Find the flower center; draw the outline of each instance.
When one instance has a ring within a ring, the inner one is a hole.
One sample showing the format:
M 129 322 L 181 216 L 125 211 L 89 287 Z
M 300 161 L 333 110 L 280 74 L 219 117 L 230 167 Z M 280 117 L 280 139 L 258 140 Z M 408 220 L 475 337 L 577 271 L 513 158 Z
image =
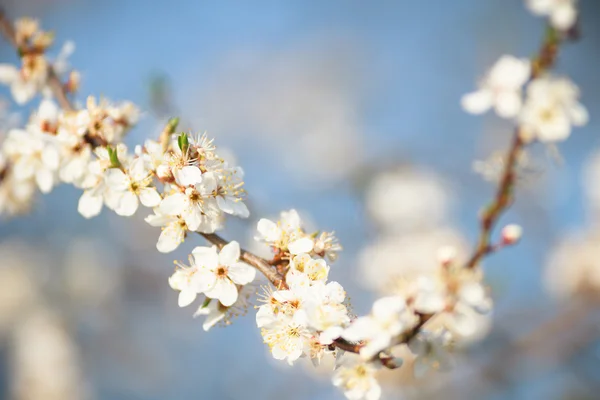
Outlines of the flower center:
M 219 266 L 216 272 L 216 275 L 221 278 L 227 277 L 227 268 L 223 266 Z

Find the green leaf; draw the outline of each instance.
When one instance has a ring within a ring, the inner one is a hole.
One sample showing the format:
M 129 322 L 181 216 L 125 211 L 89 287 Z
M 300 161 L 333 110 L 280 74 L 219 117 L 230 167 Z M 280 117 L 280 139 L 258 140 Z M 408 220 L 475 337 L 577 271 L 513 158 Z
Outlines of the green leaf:
M 179 117 L 170 118 L 167 124 L 167 128 L 168 134 L 173 134 L 175 131 L 178 125 L 180 120 Z
M 116 148 L 113 148 L 107 145 L 107 149 L 112 168 L 120 168 L 121 164 L 118 158 L 118 152 Z
M 181 148 L 182 153 L 186 153 L 189 147 L 188 135 L 185 133 L 181 133 L 178 138 L 178 143 L 180 150 Z

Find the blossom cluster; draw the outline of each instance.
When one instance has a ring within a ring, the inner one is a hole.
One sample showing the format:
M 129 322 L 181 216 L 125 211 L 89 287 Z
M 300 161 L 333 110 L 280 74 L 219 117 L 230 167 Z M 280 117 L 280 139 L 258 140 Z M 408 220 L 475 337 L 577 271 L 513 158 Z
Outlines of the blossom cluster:
M 559 77 L 546 73 L 538 77 L 532 76 L 532 62 L 526 59 L 520 59 L 510 55 L 504 55 L 494 65 L 480 84 L 478 90 L 462 97 L 462 106 L 468 112 L 474 114 L 481 114 L 493 107 L 499 117 L 513 119 L 520 128 L 520 134 L 523 140 L 528 141 L 537 140 L 541 142 L 555 142 L 564 140 L 570 135 L 572 126 L 584 126 L 588 120 L 588 114 L 585 108 L 578 100 L 580 95 L 578 87 L 566 77 Z
M 339 363 L 333 382 L 346 393 L 348 398 L 378 398 L 381 390 L 374 376 L 385 358 L 390 357 L 396 346 L 406 346 L 404 340 L 419 324 L 422 318 L 435 315 L 436 329 L 423 330 L 408 341 L 408 347 L 417 359 L 415 373 L 421 373 L 432 368 L 446 368 L 450 363 L 447 351 L 452 346 L 452 333 L 467 334 L 474 329 L 476 315 L 489 312 L 492 304 L 481 281 L 481 273 L 465 268 L 456 262 L 452 249 L 442 249 L 436 274 L 419 275 L 398 285 L 394 294 L 375 301 L 370 315 L 355 317 L 349 313 L 344 288 L 337 282 L 328 280 L 329 266 L 324 258 L 329 251 L 321 251 L 320 236 L 305 233 L 296 210 L 282 212 L 280 221 L 259 220 L 257 240 L 268 242 L 283 265 L 286 287 L 267 292 L 257 313 L 256 322 L 275 359 L 285 360 L 291 364 L 301 357 L 307 357 L 317 364 L 324 355 L 334 353 Z M 340 343 L 357 345 L 359 356 L 341 355 Z

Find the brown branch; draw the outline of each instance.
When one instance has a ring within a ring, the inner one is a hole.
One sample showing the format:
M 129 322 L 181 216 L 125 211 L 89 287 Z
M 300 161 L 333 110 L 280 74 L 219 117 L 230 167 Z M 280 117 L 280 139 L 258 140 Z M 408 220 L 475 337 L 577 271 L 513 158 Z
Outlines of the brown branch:
M 287 288 L 284 278 L 271 266 L 269 265 L 268 261 L 248 251 L 241 249 L 241 254 L 240 259 L 252 266 L 264 275 L 275 287 L 279 289 Z M 216 245 L 220 249 L 229 243 L 229 242 L 218 235 L 213 233 L 213 234 L 200 233 L 206 240 Z
M 493 251 L 493 247 L 490 243 L 492 234 L 498 220 L 511 205 L 513 201 L 513 194 L 517 172 L 517 167 L 520 154 L 526 143 L 523 139 L 521 131 L 518 127 L 515 132 L 511 145 L 507 153 L 504 169 L 493 201 L 485 210 L 480 221 L 480 232 L 476 247 L 472 255 L 466 263 L 466 267 L 470 269 L 476 268 L 480 261 L 487 255 Z M 555 64 L 562 39 L 559 33 L 551 27 L 548 27 L 543 43 L 539 51 L 532 61 L 532 66 L 531 81 L 544 73 Z
M 47 84 L 56 99 L 62 108 L 67 111 L 73 111 L 74 109 L 67 96 L 64 85 L 63 85 L 51 64 L 48 64 L 47 79 Z M 29 49 L 21 48 L 17 40 L 15 30 L 12 22 L 6 15 L 6 14 L 2 8 L 0 8 L 0 32 L 6 39 L 17 51 L 19 55 L 22 55 L 28 53 Z

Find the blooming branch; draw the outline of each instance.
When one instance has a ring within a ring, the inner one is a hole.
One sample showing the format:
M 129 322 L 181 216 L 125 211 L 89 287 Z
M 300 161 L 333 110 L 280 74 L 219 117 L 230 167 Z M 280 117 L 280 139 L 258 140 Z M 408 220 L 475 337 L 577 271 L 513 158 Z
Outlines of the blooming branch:
M 23 213 L 37 191 L 48 193 L 59 183 L 69 183 L 82 190 L 77 210 L 85 219 L 99 215 L 104 206 L 127 218 L 145 206 L 153 211 L 144 221 L 161 230 L 156 246 L 161 253 L 173 252 L 192 232 L 200 235 L 214 246 L 193 248 L 188 265 L 178 261 L 168 284 L 178 293 L 178 306 L 187 307 L 203 296 L 194 316 L 207 316 L 203 326 L 207 330 L 220 321 L 228 323 L 238 310 L 247 308 L 257 270 L 273 285 L 265 290 L 255 321 L 274 358 L 292 363 L 304 356 L 317 365 L 324 356 L 335 355 L 339 364 L 332 381 L 351 399 L 378 399 L 382 390 L 374 377 L 381 366 L 393 369 L 403 364 L 393 351 L 402 345 L 415 356 L 415 374 L 430 369 L 444 369 L 452 365 L 448 353 L 454 341 L 473 332 L 477 316 L 491 312 L 492 305 L 480 266 L 484 256 L 518 242 L 522 228 L 511 224 L 503 229 L 500 242 L 492 244 L 492 234 L 500 217 L 513 204 L 518 161 L 525 147 L 534 142 L 553 142 L 567 139 L 573 126 L 581 126 L 587 122 L 587 110 L 578 102 L 579 90 L 570 80 L 550 76 L 561 43 L 571 37 L 576 19 L 576 7 L 565 9 L 562 1 L 553 8 L 532 0 L 530 6 L 535 13 L 550 16 L 551 25 L 539 52 L 532 61 L 504 55 L 480 83 L 478 90 L 464 96 L 461 103 L 468 113 L 479 114 L 493 108 L 499 116 L 515 121 L 516 129 L 493 200 L 481 216 L 479 237 L 474 252 L 466 262 L 457 259 L 454 248 L 440 248 L 438 268 L 431 274 L 421 272 L 402 281 L 393 294 L 375 301 L 368 315 L 356 317 L 350 314 L 345 289 L 337 282 L 328 280 L 330 267 L 342 249 L 332 232 L 307 232 L 296 210 L 283 211 L 277 221 L 262 218 L 257 225 L 257 240 L 268 245 L 274 255 L 269 260 L 242 249 L 236 241 L 227 241 L 217 234 L 227 216 L 248 217 L 243 169 L 222 159 L 208 136 L 177 132 L 178 118 L 170 119 L 156 140 L 149 139 L 130 152 L 122 139 L 137 122 L 140 112 L 131 102 L 114 103 L 89 97 L 84 108 L 77 108 L 69 99 L 77 87 L 77 71 L 70 71 L 64 84 L 61 76 L 68 72 L 46 56 L 54 37 L 40 29 L 36 20 L 20 19 L 13 25 L 0 10 L 0 30 L 17 50 L 22 66 L 0 65 L 0 82 L 10 85 L 15 101 L 22 104 L 41 94 L 46 95 L 24 129 L 10 131 L 0 153 L 0 212 L 7 214 Z

